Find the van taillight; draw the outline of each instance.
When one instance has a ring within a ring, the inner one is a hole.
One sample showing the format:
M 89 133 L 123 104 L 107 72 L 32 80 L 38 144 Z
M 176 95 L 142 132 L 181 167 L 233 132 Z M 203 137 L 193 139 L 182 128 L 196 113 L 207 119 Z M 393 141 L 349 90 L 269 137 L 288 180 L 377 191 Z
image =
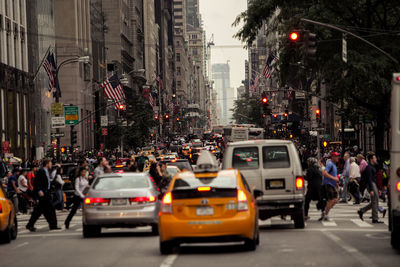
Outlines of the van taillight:
M 303 189 L 304 187 L 304 181 L 303 177 L 299 177 L 301 176 L 297 177 L 296 178 L 296 189 L 299 190 Z
M 400 181 L 398 182 L 397 183 L 396 188 L 399 193 L 400 191 Z
M 2 206 L 0 202 L 0 213 L 2 213 Z

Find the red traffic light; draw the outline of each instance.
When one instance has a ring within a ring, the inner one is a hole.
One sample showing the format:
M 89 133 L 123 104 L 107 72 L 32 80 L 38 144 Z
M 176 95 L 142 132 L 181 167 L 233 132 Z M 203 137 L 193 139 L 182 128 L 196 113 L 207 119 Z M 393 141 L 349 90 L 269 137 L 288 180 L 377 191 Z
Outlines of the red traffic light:
M 158 115 L 155 115 L 154 118 L 156 120 L 160 119 L 159 118 Z
M 297 41 L 299 37 L 298 33 L 296 32 L 291 32 L 290 36 L 290 40 L 295 41 Z
M 288 115 L 288 113 L 284 113 L 284 116 L 287 117 Z
M 181 119 L 179 117 L 175 119 L 178 121 Z
M 268 98 L 267 97 L 263 97 L 262 100 L 262 102 L 265 103 L 263 104 L 268 103 Z
M 277 118 L 277 114 L 273 114 L 273 117 L 276 118 Z
M 315 112 L 318 116 L 320 113 L 320 109 L 316 109 Z
M 120 103 L 118 107 L 120 110 L 124 110 L 125 109 L 125 105 L 121 104 Z
M 397 75 L 396 80 L 400 82 L 400 76 L 398 76 Z
M 167 113 L 165 116 L 165 119 L 169 119 L 169 115 Z

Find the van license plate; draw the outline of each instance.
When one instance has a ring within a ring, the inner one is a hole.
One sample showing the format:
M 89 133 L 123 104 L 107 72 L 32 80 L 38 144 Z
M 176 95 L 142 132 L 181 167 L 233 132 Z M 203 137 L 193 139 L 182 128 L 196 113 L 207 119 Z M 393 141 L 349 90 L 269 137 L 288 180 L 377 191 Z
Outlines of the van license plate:
M 197 207 L 196 211 L 196 215 L 201 216 L 205 216 L 214 215 L 214 208 L 212 207 Z
M 267 191 L 269 189 L 284 189 L 285 187 L 284 179 L 278 179 L 268 180 L 268 178 L 265 182 L 266 187 Z

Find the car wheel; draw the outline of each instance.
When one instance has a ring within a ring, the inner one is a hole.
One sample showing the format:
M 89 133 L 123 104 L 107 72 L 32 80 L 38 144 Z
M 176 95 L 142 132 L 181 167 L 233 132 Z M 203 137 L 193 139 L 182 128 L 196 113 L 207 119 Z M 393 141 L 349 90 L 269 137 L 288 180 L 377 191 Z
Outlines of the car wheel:
M 293 217 L 294 223 L 295 228 L 299 229 L 303 229 L 305 226 L 304 210 L 302 207 L 301 210 Z
M 9 226 L 2 232 L 0 232 L 0 242 L 3 243 L 10 243 L 12 239 L 11 230 Z
M 158 235 L 159 234 L 158 225 L 157 224 L 153 224 L 151 225 L 152 235 Z
M 18 225 L 17 218 L 15 215 L 14 222 L 14 223 L 12 227 L 11 228 L 11 236 L 12 240 L 15 240 L 17 238 L 18 230 Z
M 245 250 L 250 251 L 255 251 L 257 246 L 257 242 L 256 238 L 254 239 L 246 239 L 244 243 L 244 246 Z
M 160 240 L 160 253 L 163 255 L 171 254 L 176 246 L 177 245 L 173 242 L 171 241 L 167 241 L 161 242 Z
M 101 231 L 101 227 L 99 226 L 95 226 L 83 225 L 83 237 L 88 238 L 92 237 L 96 237 L 100 235 Z
M 400 235 L 394 231 L 391 234 L 391 245 L 393 249 L 400 250 Z
M 256 242 L 256 245 L 259 245 L 260 243 L 260 233 L 258 227 L 257 229 L 256 240 L 255 238 Z

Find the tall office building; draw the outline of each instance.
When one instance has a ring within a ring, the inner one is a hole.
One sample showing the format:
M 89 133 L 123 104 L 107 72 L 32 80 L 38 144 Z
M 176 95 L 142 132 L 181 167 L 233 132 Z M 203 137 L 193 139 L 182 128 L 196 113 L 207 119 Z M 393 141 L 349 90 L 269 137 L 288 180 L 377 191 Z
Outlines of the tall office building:
M 27 19 L 26 1 L 22 0 L 18 1 L 4 0 L 0 2 L 0 108 L 0 135 L 1 147 L 7 147 L 5 152 L 10 152 L 19 157 L 30 157 L 30 150 L 32 146 L 31 137 L 32 127 L 30 115 L 32 115 L 30 106 L 34 104 L 30 99 L 33 89 L 31 84 L 33 83 L 32 77 L 28 73 Z
M 233 88 L 230 87 L 230 68 L 229 64 L 212 64 L 212 79 L 214 83 L 214 88 L 217 93 L 217 105 L 221 108 L 221 113 L 219 117 L 221 125 L 225 125 L 229 124 L 232 119 L 232 113 L 231 109 L 233 108 L 234 93 Z

